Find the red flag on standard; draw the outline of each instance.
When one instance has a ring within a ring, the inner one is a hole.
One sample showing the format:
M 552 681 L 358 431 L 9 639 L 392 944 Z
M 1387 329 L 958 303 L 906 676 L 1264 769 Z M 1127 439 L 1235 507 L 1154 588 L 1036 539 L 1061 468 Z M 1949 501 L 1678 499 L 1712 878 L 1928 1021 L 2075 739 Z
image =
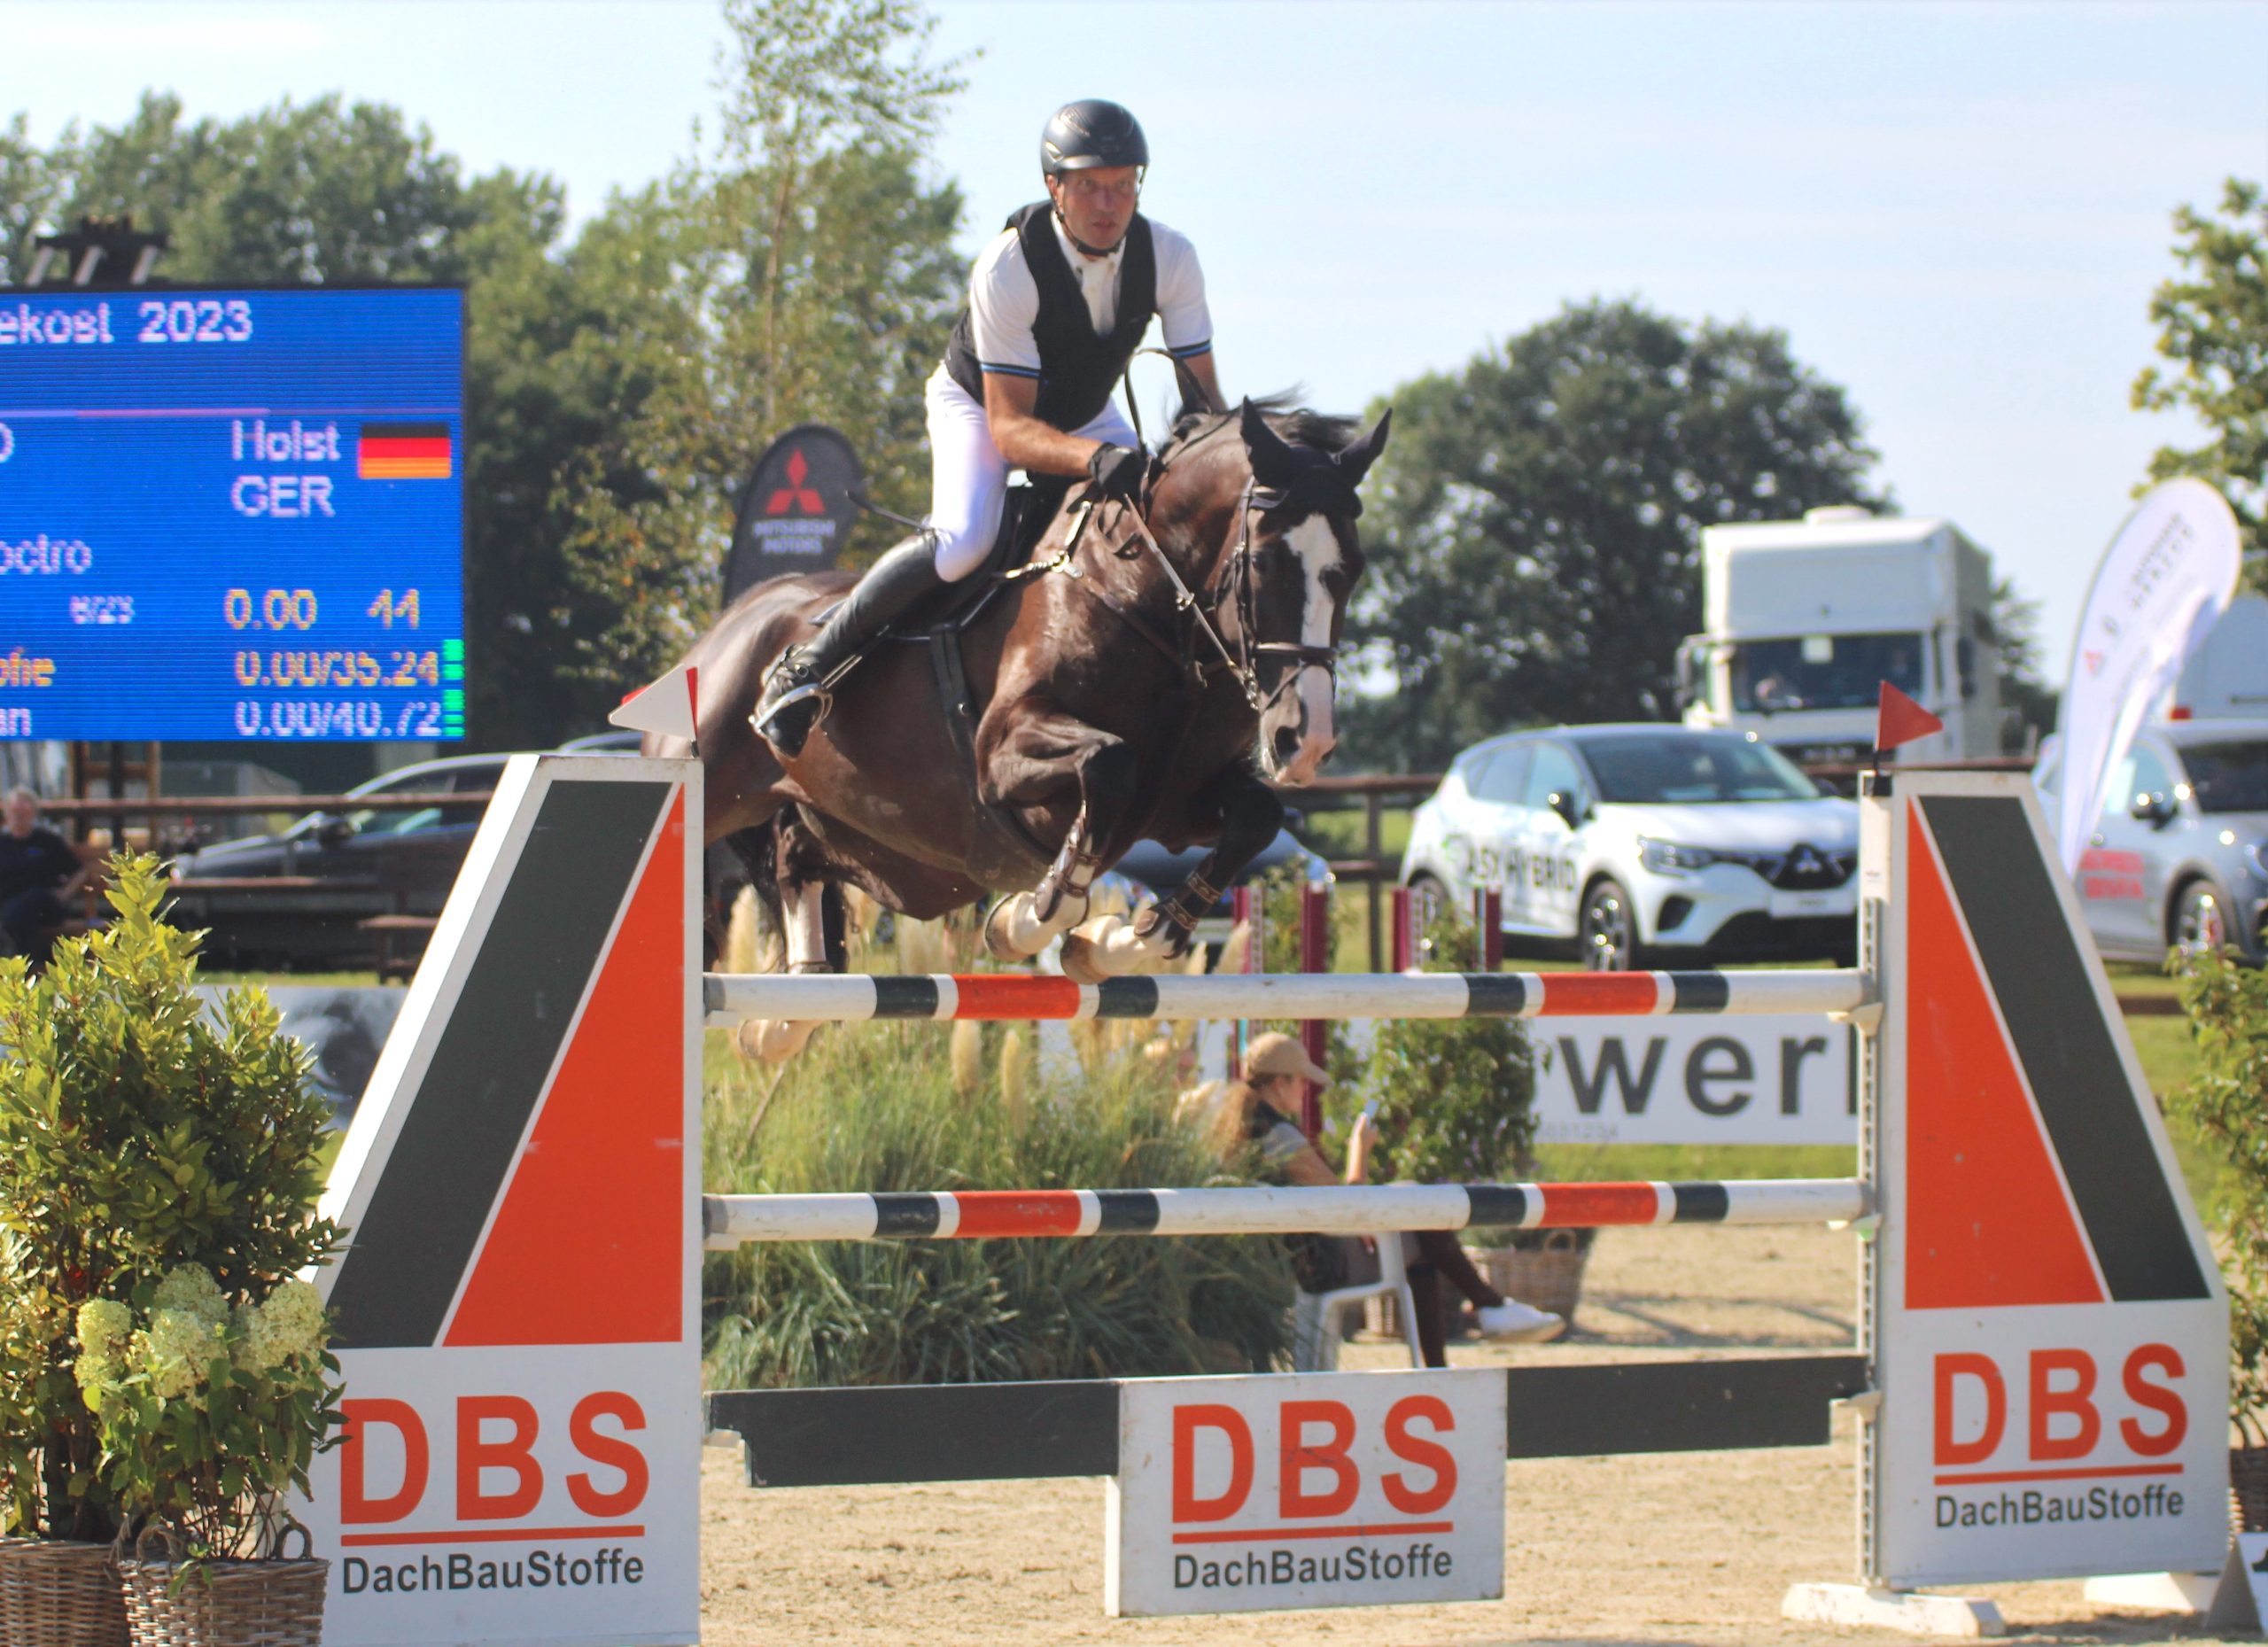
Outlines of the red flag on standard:
M 1945 729 L 1943 721 L 1885 680 L 1880 684 L 1876 750 L 1883 753 Z

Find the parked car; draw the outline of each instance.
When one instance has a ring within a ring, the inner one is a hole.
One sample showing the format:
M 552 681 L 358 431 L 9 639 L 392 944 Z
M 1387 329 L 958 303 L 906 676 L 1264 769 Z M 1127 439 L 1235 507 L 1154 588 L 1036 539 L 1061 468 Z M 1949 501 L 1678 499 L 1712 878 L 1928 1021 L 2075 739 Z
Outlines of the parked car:
M 2112 778 L 2104 808 L 2075 878 L 2085 921 L 2104 957 L 2158 963 L 2171 945 L 2232 946 L 2251 965 L 2268 956 L 2261 928 L 2268 917 L 2268 719 L 2186 720 L 2143 726 Z M 2052 809 L 2061 788 L 2061 753 L 2050 749 L 2034 780 Z
M 401 811 L 360 807 L 307 813 L 277 834 L 220 843 L 183 855 L 176 864 L 176 920 L 209 928 L 206 954 L 218 966 L 307 969 L 369 965 L 379 951 L 378 938 L 359 923 L 377 915 L 436 916 L 446 901 L 485 811 L 485 800 Z M 351 798 L 418 794 L 485 795 L 494 789 L 509 757 L 493 754 L 449 757 L 402 766 L 346 792 Z M 225 882 L 276 881 L 275 887 L 233 887 Z
M 1755 734 L 1643 723 L 1555 728 L 1495 738 L 1461 753 L 1437 793 L 1416 810 L 1402 872 L 1404 883 L 1465 903 L 1474 890 L 1500 888 L 1508 953 L 1575 956 L 1595 970 L 1765 959 L 1854 959 L 1858 817 L 1855 804 L 1827 794 Z

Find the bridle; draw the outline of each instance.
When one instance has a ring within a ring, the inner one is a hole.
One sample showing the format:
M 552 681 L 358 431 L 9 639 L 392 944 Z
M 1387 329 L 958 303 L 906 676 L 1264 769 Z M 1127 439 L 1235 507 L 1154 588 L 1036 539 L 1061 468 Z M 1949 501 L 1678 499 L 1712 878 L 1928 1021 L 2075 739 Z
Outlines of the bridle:
M 1239 497 L 1238 538 L 1234 548 L 1217 563 L 1200 598 L 1157 541 L 1138 503 L 1122 500 L 1119 517 L 1131 526 L 1131 536 L 1148 550 L 1173 589 L 1176 613 L 1186 615 L 1218 656 L 1219 664 L 1199 661 L 1187 643 L 1188 662 L 1201 686 L 1216 667 L 1228 672 L 1255 714 L 1264 714 L 1293 686 L 1301 667 L 1322 667 L 1336 683 L 1337 648 L 1296 641 L 1258 640 L 1259 578 L 1253 529 L 1254 519 L 1300 501 L 1314 513 L 1333 504 L 1351 518 L 1360 513 L 1360 500 L 1325 467 L 1318 465 L 1284 487 L 1263 487 L 1249 475 Z M 1258 673 L 1261 661 L 1272 655 L 1293 659 L 1296 666 L 1285 669 L 1272 691 L 1262 692 Z M 1218 620 L 1224 604 L 1232 615 L 1236 645 L 1232 651 Z M 1066 555 L 1076 552 L 1076 538 Z

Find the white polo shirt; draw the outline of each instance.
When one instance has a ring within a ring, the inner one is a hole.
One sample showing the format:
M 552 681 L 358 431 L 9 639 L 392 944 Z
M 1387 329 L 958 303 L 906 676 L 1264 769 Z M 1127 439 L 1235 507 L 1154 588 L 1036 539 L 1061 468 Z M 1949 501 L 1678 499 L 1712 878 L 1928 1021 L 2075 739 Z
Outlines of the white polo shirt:
M 1037 377 L 1042 362 L 1033 330 L 1039 306 L 1038 289 L 1016 232 L 1012 228 L 998 235 L 980 254 L 972 271 L 970 302 L 975 351 L 983 371 Z M 1155 264 L 1155 301 L 1168 351 L 1180 360 L 1207 353 L 1211 348 L 1211 329 L 1201 271 L 1192 245 L 1184 236 L 1153 220 L 1149 222 Z M 1105 258 L 1091 259 L 1073 246 L 1059 219 L 1051 214 L 1048 221 L 1066 260 L 1080 284 L 1098 337 L 1115 327 L 1125 239 Z

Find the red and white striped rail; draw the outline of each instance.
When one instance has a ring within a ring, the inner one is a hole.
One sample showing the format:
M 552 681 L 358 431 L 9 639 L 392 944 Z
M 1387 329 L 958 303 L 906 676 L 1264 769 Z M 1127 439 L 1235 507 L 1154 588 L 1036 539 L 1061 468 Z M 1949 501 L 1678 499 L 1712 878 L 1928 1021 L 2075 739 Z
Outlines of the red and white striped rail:
M 1483 1227 L 1594 1227 L 1680 1224 L 1782 1224 L 1852 1222 L 1872 1210 L 1869 1187 L 1858 1178 L 1783 1180 L 1304 1187 L 1006 1191 L 933 1193 L 707 1195 L 703 1198 L 704 1239 L 710 1250 L 731 1250 L 746 1244 L 854 1239 L 1075 1237 L 1102 1235 L 1213 1236 L 1304 1233 L 1355 1234 Z
M 1805 970 L 1334 975 L 1285 974 L 1128 976 L 1086 986 L 1060 976 L 1023 974 L 900 975 L 704 975 L 703 985 L 706 1022 L 722 1028 L 750 1019 L 844 1022 L 899 1019 L 1019 1021 L 1130 1018 L 1156 1021 L 1410 1019 L 1841 1013 L 1857 1010 L 1871 998 L 1867 977 L 1857 970 Z

